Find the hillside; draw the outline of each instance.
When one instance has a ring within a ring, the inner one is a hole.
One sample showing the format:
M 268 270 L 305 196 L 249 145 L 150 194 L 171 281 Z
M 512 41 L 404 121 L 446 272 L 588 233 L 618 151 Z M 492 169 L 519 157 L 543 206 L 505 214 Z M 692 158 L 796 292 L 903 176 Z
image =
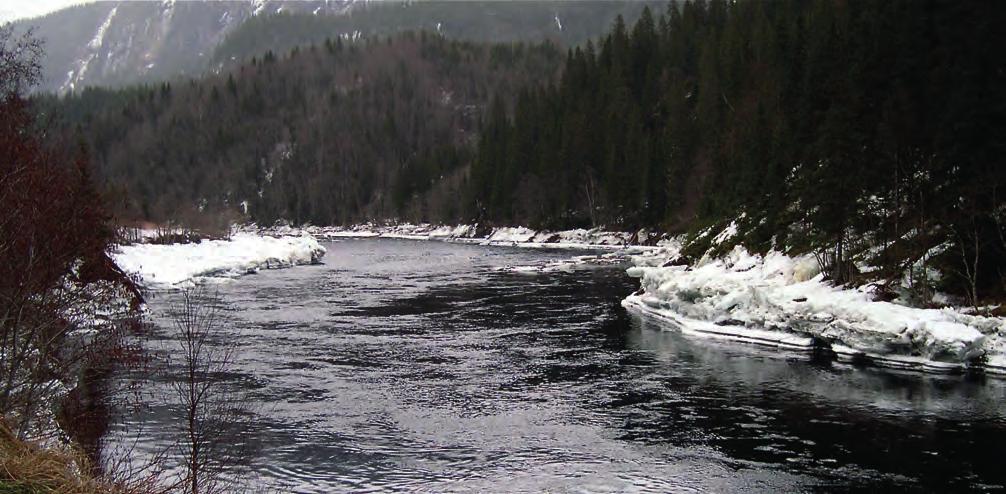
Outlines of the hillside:
M 46 56 L 43 62 L 43 83 L 38 90 L 64 92 L 89 86 L 119 86 L 137 82 L 154 81 L 204 72 L 215 49 L 230 31 L 253 17 L 279 12 L 313 12 L 338 15 L 351 6 L 352 0 L 322 1 L 275 1 L 229 0 L 209 2 L 137 2 L 119 1 L 99 2 L 67 8 L 39 18 L 15 22 L 18 31 L 34 27 L 37 36 L 45 41 Z
M 229 0 L 201 2 L 167 0 L 162 2 L 106 1 L 67 8 L 45 16 L 14 23 L 18 31 L 34 27 L 38 36 L 46 41 L 46 57 L 43 63 L 43 83 L 37 90 L 63 93 L 91 86 L 118 87 L 138 83 L 149 83 L 200 75 L 230 67 L 266 53 L 284 54 L 294 47 L 319 44 L 330 38 L 356 39 L 423 29 L 457 39 L 476 41 L 540 41 L 547 38 L 561 44 L 575 44 L 603 33 L 619 13 L 634 20 L 646 3 L 602 1 L 570 2 L 473 2 L 415 1 L 363 2 L 356 0 Z
M 356 4 L 342 16 L 323 16 L 285 12 L 279 15 L 261 16 L 250 20 L 232 31 L 216 50 L 213 59 L 214 67 L 243 61 L 266 52 L 285 53 L 294 47 L 322 43 L 326 39 L 340 37 L 347 39 L 363 37 L 386 36 L 405 31 L 429 31 L 452 39 L 499 43 L 550 40 L 561 46 L 574 46 L 596 37 L 608 30 L 618 15 L 633 22 L 647 5 L 663 10 L 665 1 L 613 1 L 609 0 L 524 2 L 427 0 L 408 2 L 372 2 Z
M 285 58 L 268 53 L 221 75 L 170 87 L 82 93 L 53 107 L 81 130 L 107 179 L 126 185 L 136 215 L 155 220 L 178 216 L 186 208 L 202 211 L 237 210 L 262 223 L 278 219 L 325 224 L 394 219 L 440 222 L 488 222 L 556 229 L 597 226 L 621 229 L 656 227 L 693 237 L 687 257 L 698 259 L 711 247 L 721 253 L 741 242 L 754 250 L 817 254 L 830 278 L 843 283 L 873 280 L 909 286 L 925 302 L 942 290 L 966 295 L 975 306 L 983 294 L 1002 294 L 1006 260 L 1000 158 L 1004 153 L 998 136 L 1006 119 L 1004 72 L 977 69 L 1002 65 L 992 47 L 1004 42 L 995 24 L 1006 19 L 1006 10 L 994 3 L 971 9 L 947 2 L 836 2 L 821 0 L 805 4 L 694 2 L 662 14 L 646 10 L 633 26 L 619 18 L 605 38 L 568 51 L 564 66 L 554 45 L 485 45 L 447 41 L 433 32 L 360 42 L 338 37 Z M 731 232 L 715 242 L 711 232 Z
M 158 220 L 192 218 L 196 211 L 241 213 L 266 223 L 280 218 L 319 224 L 341 223 L 394 216 L 410 207 L 432 211 L 444 220 L 464 213 L 456 198 L 465 177 L 457 173 L 468 163 L 485 107 L 494 94 L 510 100 L 521 87 L 555 79 L 562 57 L 554 45 L 489 45 L 461 42 L 423 33 L 347 44 L 339 39 L 281 57 L 269 55 L 229 72 L 195 81 L 121 90 L 88 89 L 61 99 L 41 97 L 42 108 L 86 141 L 102 177 L 123 187 L 129 203 L 125 215 Z M 416 193 L 435 204 L 408 204 Z
M 694 240 L 685 257 L 695 260 L 742 244 L 762 252 L 814 253 L 830 279 L 842 284 L 877 281 L 888 290 L 904 285 L 925 304 L 939 291 L 963 294 L 970 305 L 1006 292 L 1006 214 L 1003 134 L 1006 130 L 1006 72 L 996 46 L 1003 46 L 1006 7 L 995 2 L 970 5 L 941 1 L 818 1 L 810 2 L 693 2 L 665 16 L 644 15 L 634 26 L 618 25 L 595 49 L 576 50 L 566 63 L 562 83 L 523 93 L 513 112 L 491 109 L 473 166 L 471 197 L 482 205 L 487 216 L 503 222 L 562 226 L 581 221 L 628 227 L 659 224 L 671 232 L 689 233 Z

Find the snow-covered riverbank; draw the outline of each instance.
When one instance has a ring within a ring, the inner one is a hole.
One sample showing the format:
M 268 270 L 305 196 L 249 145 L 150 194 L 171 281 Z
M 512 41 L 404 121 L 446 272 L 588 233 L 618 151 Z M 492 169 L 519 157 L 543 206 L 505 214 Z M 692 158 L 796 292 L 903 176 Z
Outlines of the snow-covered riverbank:
M 524 227 L 481 227 L 475 224 L 470 225 L 442 226 L 427 224 L 408 224 L 386 225 L 364 224 L 347 227 L 272 227 L 255 230 L 268 234 L 287 234 L 304 232 L 319 238 L 387 238 L 417 240 L 432 240 L 471 243 L 486 245 L 499 245 L 541 248 L 569 248 L 573 249 L 588 248 L 620 249 L 630 246 L 654 246 L 665 240 L 662 235 L 646 230 L 631 232 L 610 231 L 598 228 L 557 231 L 536 230 Z
M 720 259 L 705 259 L 694 266 L 676 265 L 667 262 L 676 256 L 675 248 L 636 256 L 628 274 L 641 279 L 641 290 L 622 301 L 626 308 L 659 318 L 685 332 L 711 337 L 796 349 L 829 348 L 841 359 L 864 359 L 884 366 L 931 371 L 949 371 L 975 367 L 996 374 L 1006 374 L 1006 322 L 1001 318 L 969 315 L 953 308 L 921 309 L 872 299 L 868 288 L 852 289 L 835 287 L 824 281 L 811 256 L 793 258 L 773 251 L 764 257 L 748 253 L 743 247 L 737 247 Z
M 127 273 L 139 275 L 142 284 L 150 288 L 165 288 L 186 286 L 207 278 L 225 278 L 234 277 L 264 269 L 271 269 L 318 262 L 326 251 L 313 236 L 307 235 L 268 236 L 239 231 L 228 240 L 208 240 L 197 243 L 160 245 L 154 244 L 138 244 L 122 246 L 112 256 L 116 263 Z
M 520 227 L 480 228 L 476 225 L 442 226 L 405 224 L 390 226 L 249 228 L 229 240 L 180 245 L 137 245 L 124 247 L 114 258 L 126 271 L 140 274 L 145 285 L 155 287 L 183 286 L 207 277 L 231 277 L 262 269 L 316 262 L 325 252 L 315 239 L 362 238 L 387 238 L 546 248 L 607 248 L 613 252 L 525 266 L 506 266 L 503 271 L 538 273 L 571 270 L 582 264 L 608 264 L 622 262 L 630 255 L 635 266 L 627 272 L 641 281 L 641 290 L 623 299 L 625 308 L 662 320 L 668 327 L 703 336 L 799 350 L 828 349 L 844 360 L 864 359 L 883 366 L 930 371 L 951 371 L 978 367 L 991 374 L 1006 374 L 1006 322 L 1003 318 L 975 316 L 953 308 L 925 309 L 875 300 L 867 286 L 856 289 L 835 287 L 823 280 L 813 256 L 791 257 L 775 252 L 762 257 L 739 246 L 720 258 L 705 258 L 692 266 L 674 265 L 681 247 L 678 241 L 646 232 L 611 232 L 598 229 L 545 232 Z

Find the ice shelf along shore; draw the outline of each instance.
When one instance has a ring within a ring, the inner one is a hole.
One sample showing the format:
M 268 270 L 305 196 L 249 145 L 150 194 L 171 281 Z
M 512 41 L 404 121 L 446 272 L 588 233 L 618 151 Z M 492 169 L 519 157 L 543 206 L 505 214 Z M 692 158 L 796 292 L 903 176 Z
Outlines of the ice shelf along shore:
M 677 249 L 669 248 L 633 257 L 634 266 L 628 269 L 629 275 L 641 279 L 641 289 L 623 300 L 622 305 L 628 309 L 663 321 L 667 326 L 691 334 L 798 350 L 829 349 L 841 360 L 860 360 L 888 367 L 937 372 L 979 369 L 988 374 L 1006 375 L 1006 319 L 972 315 L 953 308 L 923 309 L 872 299 L 869 288 L 844 288 L 832 286 L 823 279 L 812 256 L 792 257 L 776 252 L 760 255 L 752 254 L 739 245 L 722 258 L 701 260 L 693 266 L 674 265 Z
M 536 230 L 525 227 L 485 227 L 477 224 L 450 226 L 443 226 L 427 224 L 404 224 L 386 225 L 362 224 L 348 227 L 318 227 L 314 226 L 296 227 L 271 227 L 254 230 L 270 234 L 286 234 L 304 232 L 319 238 L 384 238 L 418 240 L 434 240 L 475 244 L 546 248 L 584 248 L 619 249 L 629 246 L 656 246 L 666 241 L 664 235 L 646 230 L 629 232 L 611 231 L 598 228 L 557 231 Z
M 280 268 L 318 262 L 326 251 L 315 238 L 307 234 L 279 236 L 260 235 L 248 232 L 237 232 L 227 240 L 207 240 L 197 243 L 160 245 L 154 244 L 140 244 L 121 246 L 111 254 L 118 266 L 128 273 L 138 275 L 142 284 L 149 288 L 167 288 L 188 286 L 206 278 L 225 278 L 234 277 L 264 269 Z

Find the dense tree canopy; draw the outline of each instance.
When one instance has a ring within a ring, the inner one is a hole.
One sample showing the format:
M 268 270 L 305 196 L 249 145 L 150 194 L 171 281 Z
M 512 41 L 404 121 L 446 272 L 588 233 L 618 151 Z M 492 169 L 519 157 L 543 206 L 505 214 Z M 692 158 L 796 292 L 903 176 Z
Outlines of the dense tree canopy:
M 435 218 L 447 221 L 462 214 L 456 196 L 463 179 L 460 175 L 477 135 L 481 112 L 492 94 L 508 95 L 532 81 L 553 78 L 562 56 L 552 44 L 484 45 L 453 41 L 422 32 L 349 44 L 338 38 L 282 56 L 271 53 L 233 71 L 185 83 L 117 90 L 89 89 L 63 99 L 46 98 L 47 105 L 65 126 L 86 139 L 105 179 L 124 187 L 131 206 L 127 214 L 157 221 L 193 216 L 197 211 L 246 213 L 262 223 L 278 219 L 319 224 L 341 223 L 408 215 L 416 219 Z
M 997 2 L 897 1 L 731 2 L 716 0 L 676 3 L 658 17 L 647 10 L 631 29 L 619 20 L 598 45 L 570 51 L 561 82 L 523 91 L 512 112 L 490 111 L 472 172 L 471 206 L 500 221 L 565 226 L 589 223 L 628 227 L 660 225 L 672 231 L 687 231 L 740 217 L 744 242 L 765 248 L 772 245 L 820 252 L 838 280 L 856 276 L 851 256 L 866 249 L 892 276 L 936 253 L 988 263 L 979 284 L 997 284 L 1003 256 L 1002 227 L 1003 134 L 1006 123 L 1006 72 L 1000 50 L 1006 36 L 998 26 L 1006 20 L 1006 8 Z
M 156 220 L 176 213 L 178 203 L 202 210 L 242 208 L 255 220 L 334 223 L 389 219 L 496 222 L 557 228 L 602 225 L 614 228 L 659 227 L 672 232 L 693 232 L 737 219 L 742 241 L 751 246 L 817 252 L 835 279 L 849 280 L 871 265 L 873 278 L 920 274 L 922 287 L 930 283 L 926 265 L 936 262 L 962 275 L 943 280 L 988 290 L 1000 283 L 1004 262 L 1002 140 L 1006 123 L 1006 68 L 998 46 L 1006 45 L 1006 8 L 999 2 L 962 3 L 944 0 L 696 1 L 675 2 L 656 14 L 647 8 L 631 27 L 619 17 L 605 37 L 568 51 L 563 64 L 553 45 L 484 45 L 449 41 L 432 34 L 413 34 L 354 45 L 337 40 L 280 57 L 270 54 L 232 71 L 186 84 L 112 92 L 94 90 L 52 103 L 91 145 L 106 177 L 127 185 L 139 215 Z

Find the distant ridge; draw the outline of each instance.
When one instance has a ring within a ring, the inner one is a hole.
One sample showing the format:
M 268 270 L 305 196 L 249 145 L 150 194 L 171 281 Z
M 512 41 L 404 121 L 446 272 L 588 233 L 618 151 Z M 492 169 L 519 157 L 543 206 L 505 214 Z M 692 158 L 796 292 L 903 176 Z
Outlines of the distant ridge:
M 160 2 L 104 1 L 70 7 L 44 16 L 13 23 L 19 31 L 33 27 L 46 44 L 41 91 L 63 93 L 89 86 L 117 87 L 194 76 L 271 51 L 282 54 L 298 46 L 323 43 L 327 38 L 388 35 L 407 30 L 428 30 L 448 37 L 478 41 L 514 41 L 550 39 L 565 45 L 581 43 L 606 31 L 618 14 L 633 21 L 645 5 L 660 5 L 664 2 L 628 2 L 606 1 L 568 2 L 447 2 L 443 1 L 379 2 L 348 0 L 277 1 L 273 0 L 167 1 Z

